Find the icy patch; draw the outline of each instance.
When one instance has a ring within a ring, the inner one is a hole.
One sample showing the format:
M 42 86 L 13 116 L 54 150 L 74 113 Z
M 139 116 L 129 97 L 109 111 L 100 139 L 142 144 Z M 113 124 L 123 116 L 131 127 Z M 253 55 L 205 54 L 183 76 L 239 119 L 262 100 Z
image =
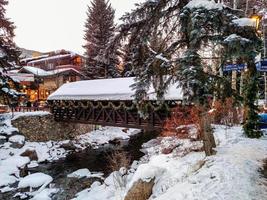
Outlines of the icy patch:
M 83 177 L 90 178 L 95 177 L 102 178 L 103 174 L 104 173 L 91 173 L 88 169 L 84 168 L 86 169 L 80 169 L 68 175 L 67 177 L 74 178 L 85 178 Z

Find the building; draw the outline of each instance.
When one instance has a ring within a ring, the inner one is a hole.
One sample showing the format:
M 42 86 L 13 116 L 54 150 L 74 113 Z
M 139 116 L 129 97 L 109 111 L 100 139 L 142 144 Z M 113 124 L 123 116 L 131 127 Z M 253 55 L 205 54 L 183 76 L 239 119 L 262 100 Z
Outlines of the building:
M 59 69 L 66 68 L 72 68 L 77 70 L 80 71 L 85 63 L 85 59 L 80 55 L 69 51 L 63 50 L 59 50 L 61 51 L 50 52 L 37 57 L 35 57 L 23 59 L 21 61 L 22 66 L 29 66 L 36 67 L 42 69 L 46 71 Z
M 73 68 L 65 68 L 47 71 L 36 67 L 29 66 L 25 66 L 18 70 L 9 71 L 8 75 L 14 79 L 20 82 L 21 88 L 20 92 L 25 94 L 30 101 L 45 101 L 50 94 L 56 90 L 65 83 L 78 81 L 83 78 L 83 74 L 77 70 Z
M 56 90 L 65 83 L 78 81 L 84 78 L 84 75 L 80 72 L 85 62 L 83 57 L 76 53 L 64 50 L 45 53 L 41 53 L 34 57 L 26 58 L 21 60 L 21 67 L 18 67 L 14 70 L 9 71 L 9 76 L 16 80 L 20 83 L 22 93 L 26 94 L 27 99 L 31 101 L 45 101 L 50 94 Z

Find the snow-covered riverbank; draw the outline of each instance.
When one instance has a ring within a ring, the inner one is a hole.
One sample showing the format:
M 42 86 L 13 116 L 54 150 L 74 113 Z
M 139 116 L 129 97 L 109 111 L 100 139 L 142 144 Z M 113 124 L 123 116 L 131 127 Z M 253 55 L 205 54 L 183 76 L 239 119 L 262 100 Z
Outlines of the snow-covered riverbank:
M 1 139 L 0 148 L 0 198 L 2 193 L 11 191 L 15 191 L 23 185 L 25 186 L 25 182 L 27 186 L 37 187 L 44 185 L 48 185 L 52 182 L 53 178 L 42 173 L 31 178 L 26 176 L 25 178 L 21 177 L 21 172 L 26 168 L 35 168 L 42 162 L 52 162 L 65 157 L 70 152 L 67 147 L 71 146 L 72 151 L 80 151 L 89 148 L 96 149 L 115 140 L 123 140 L 121 141 L 129 140 L 131 136 L 140 133 L 140 130 L 134 129 L 126 129 L 110 127 L 106 127 L 77 137 L 73 140 L 38 142 L 30 142 L 26 141 L 24 136 L 20 135 L 19 130 L 11 126 L 11 120 L 25 115 L 35 116 L 45 115 L 48 113 L 42 112 L 37 112 L 35 113 L 15 113 L 14 118 L 9 114 L 1 115 L 0 135 Z M 39 188 L 38 192 L 32 193 L 33 196 L 37 195 L 36 199 L 41 199 L 42 195 L 47 197 L 56 191 L 56 188 L 49 190 L 48 189 L 42 190 L 46 187 L 44 186 L 41 191 Z M 34 152 L 34 159 L 30 158 L 32 156 L 22 156 L 24 152 Z M 22 198 L 32 195 L 30 193 L 24 194 L 22 193 L 17 194 Z M 36 185 L 36 179 L 39 184 Z M 31 183 L 34 185 L 27 185 Z
M 249 200 L 254 199 L 261 200 L 265 200 L 267 195 L 267 181 L 260 175 L 260 170 L 263 166 L 263 160 L 267 158 L 267 142 L 266 138 L 258 139 L 249 139 L 243 136 L 241 127 L 235 127 L 229 128 L 222 126 L 216 126 L 214 131 L 217 144 L 216 155 L 205 158 L 204 152 L 193 152 L 186 154 L 177 155 L 175 150 L 169 154 L 158 153 L 150 156 L 147 163 L 139 165 L 136 170 L 133 167 L 126 176 L 119 176 L 120 172 L 115 172 L 106 179 L 104 184 L 95 183 L 89 188 L 77 194 L 75 200 L 113 200 L 124 199 L 127 192 L 136 181 L 141 180 L 148 182 L 155 178 L 155 182 L 150 199 L 161 200 L 207 200 L 211 199 L 236 200 Z M 181 147 L 189 143 L 182 140 L 177 142 L 177 147 L 182 151 Z M 125 184 L 118 187 L 118 176 L 122 179 L 126 179 Z
M 63 181 L 72 178 L 80 179 L 95 177 L 100 179 L 91 184 L 88 188 L 77 193 L 73 200 L 123 200 L 132 187 L 136 183 L 141 180 L 145 182 L 153 182 L 152 194 L 149 199 L 162 200 L 207 200 L 211 199 L 236 200 L 249 200 L 254 199 L 261 200 L 265 200 L 267 195 L 267 182 L 259 170 L 263 167 L 263 162 L 267 157 L 267 138 L 255 139 L 246 138 L 243 134 L 241 127 L 228 127 L 215 125 L 214 132 L 217 146 L 215 155 L 208 157 L 202 151 L 202 143 L 193 139 L 179 139 L 171 137 L 167 137 L 154 139 L 144 144 L 142 150 L 146 155 L 139 161 L 134 161 L 129 169 L 121 168 L 121 170 L 112 173 L 104 180 L 100 173 L 94 173 L 87 169 L 81 169 L 76 171 L 72 171 L 62 178 Z M 97 148 L 110 141 L 118 139 L 127 140 L 139 131 L 134 129 L 129 130 L 125 129 L 108 127 L 77 137 L 75 140 L 54 142 L 52 141 L 40 143 L 23 141 L 22 137 L 16 137 L 10 140 L 10 135 L 17 131 L 10 123 L 10 116 L 5 116 L 1 123 L 7 125 L 0 128 L 0 134 L 7 140 L 0 145 L 0 195 L 5 192 L 12 191 L 17 193 L 17 197 L 29 199 L 29 198 L 40 200 L 45 199 L 53 199 L 53 195 L 60 193 L 60 188 L 55 187 L 54 181 L 54 177 L 43 173 L 35 173 L 29 176 L 22 177 L 21 172 L 26 165 L 30 168 L 35 167 L 42 161 L 54 161 L 66 156 L 69 151 L 63 148 L 64 144 L 70 144 L 75 148 L 80 150 L 88 147 Z M 38 159 L 33 161 L 29 158 L 20 155 L 28 149 L 36 151 Z M 12 147 L 13 140 L 24 143 L 21 148 Z M 29 186 L 34 189 L 26 192 L 21 189 Z

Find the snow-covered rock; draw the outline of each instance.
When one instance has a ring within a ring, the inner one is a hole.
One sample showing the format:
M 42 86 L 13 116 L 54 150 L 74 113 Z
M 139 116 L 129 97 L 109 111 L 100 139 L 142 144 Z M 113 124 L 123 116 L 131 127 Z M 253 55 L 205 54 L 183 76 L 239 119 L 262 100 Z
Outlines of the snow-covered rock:
M 11 147 L 16 148 L 20 148 L 24 146 L 25 142 L 25 137 L 21 135 L 13 135 L 15 136 L 11 136 L 9 139 L 10 144 L 11 142 Z
M 18 180 L 15 176 L 11 175 L 9 175 L 5 173 L 0 172 L 0 181 L 1 179 L 0 183 L 0 187 L 6 186 L 14 183 Z
M 54 188 L 53 189 L 49 189 L 47 188 L 41 191 L 42 192 L 35 194 L 37 195 L 33 195 L 35 196 L 29 200 L 49 200 L 53 199 L 51 198 L 53 194 L 57 193 L 59 190 Z
M 103 174 L 101 173 L 91 173 L 88 169 L 84 168 L 86 169 L 80 169 L 76 171 L 75 171 L 67 176 L 67 177 L 72 178 L 85 178 L 83 177 L 90 178 L 95 177 L 102 178 Z
M 4 136 L 1 136 L 0 134 L 0 145 L 4 144 L 7 140 L 8 139 Z
M 53 178 L 50 176 L 46 174 L 42 173 L 35 173 L 27 176 L 20 180 L 19 185 L 18 183 L 18 188 L 28 188 L 26 187 L 36 188 L 40 187 L 44 185 L 47 185 L 53 181 Z
M 104 144 L 108 144 L 110 141 L 119 140 L 126 140 L 130 139 L 130 137 L 141 132 L 140 131 L 139 129 L 129 129 L 125 132 L 126 131 L 122 128 L 114 127 L 103 127 L 103 128 L 91 132 L 77 137 L 76 138 L 75 140 L 79 142 L 78 143 L 74 141 L 74 145 L 78 148 L 82 148 L 89 146 L 97 147 Z

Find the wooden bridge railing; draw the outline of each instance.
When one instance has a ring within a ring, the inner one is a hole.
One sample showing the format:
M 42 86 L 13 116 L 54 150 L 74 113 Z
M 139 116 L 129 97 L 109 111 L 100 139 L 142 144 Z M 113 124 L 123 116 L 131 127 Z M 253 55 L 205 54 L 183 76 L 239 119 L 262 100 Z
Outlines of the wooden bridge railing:
M 167 101 L 162 105 L 157 105 L 157 103 L 152 101 L 147 102 L 146 106 L 148 115 L 145 119 L 140 117 L 136 105 L 131 102 L 133 101 L 67 101 L 51 101 L 49 102 L 51 109 L 51 111 L 54 115 L 55 120 L 61 122 L 67 122 L 82 123 L 99 125 L 108 126 L 114 126 L 132 128 L 137 128 L 151 130 L 158 129 L 162 128 L 166 119 L 169 115 L 169 109 L 177 105 L 177 102 L 171 101 Z

